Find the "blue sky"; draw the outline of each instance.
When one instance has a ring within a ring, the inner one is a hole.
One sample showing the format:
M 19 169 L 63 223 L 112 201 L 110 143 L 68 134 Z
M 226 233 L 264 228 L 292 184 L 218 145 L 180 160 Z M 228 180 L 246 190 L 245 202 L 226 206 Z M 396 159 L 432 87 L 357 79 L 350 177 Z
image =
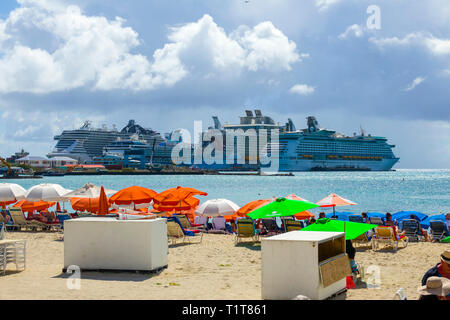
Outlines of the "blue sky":
M 236 122 L 245 109 L 258 108 L 281 123 L 291 117 L 298 128 L 304 128 L 306 115 L 316 115 L 321 126 L 351 135 L 362 127 L 369 133 L 388 137 L 389 142 L 396 145 L 394 151 L 401 159 L 397 168 L 450 168 L 450 18 L 450 2 L 443 0 L 420 1 L 416 0 L 253 0 L 163 1 L 136 0 L 129 2 L 114 0 L 22 0 L 18 1 L 2 0 L 0 6 L 0 155 L 7 156 L 23 147 L 34 155 L 46 155 L 54 145 L 53 136 L 65 128 L 75 128 L 88 118 L 99 126 L 103 123 L 121 128 L 130 119 L 164 133 L 177 128 L 193 129 L 193 120 L 204 120 L 204 127 L 211 125 L 211 115 L 218 115 L 223 122 Z M 380 29 L 369 29 L 367 8 L 375 4 L 380 10 Z

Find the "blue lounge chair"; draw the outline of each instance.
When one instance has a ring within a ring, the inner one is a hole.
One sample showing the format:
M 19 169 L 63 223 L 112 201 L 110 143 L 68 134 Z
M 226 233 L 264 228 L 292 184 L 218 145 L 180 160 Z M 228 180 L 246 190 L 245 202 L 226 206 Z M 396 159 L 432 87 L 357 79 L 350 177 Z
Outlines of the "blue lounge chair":
M 371 217 L 370 216 L 369 221 L 371 224 L 375 224 L 380 226 L 384 225 L 384 220 L 382 218 L 378 217 Z
M 405 232 L 405 236 L 407 236 L 409 241 L 418 242 L 421 236 L 420 233 L 419 223 L 417 220 L 411 219 L 406 219 L 402 221 L 401 225 L 401 229 Z
M 431 233 L 433 241 L 439 241 L 443 239 L 447 236 L 448 236 L 448 232 L 447 232 L 445 223 L 439 220 L 432 220 L 431 219 L 430 224 Z
M 176 241 L 176 240 L 181 238 L 184 244 L 185 240 L 187 240 L 190 244 L 190 239 L 195 237 L 200 239 L 199 243 L 200 242 L 202 241 L 203 233 L 199 232 L 201 230 L 192 230 L 184 229 L 181 223 L 177 217 L 172 216 L 172 217 L 167 218 L 167 230 L 169 241 L 170 239 L 173 245 Z
M 348 216 L 348 220 L 351 222 L 364 223 L 364 220 L 362 216 L 354 215 L 350 215 L 352 216 Z
M 64 230 L 64 222 L 65 220 L 69 220 L 72 219 L 70 215 L 68 214 L 59 214 L 58 213 L 57 218 L 60 223 L 60 229 L 63 230 Z

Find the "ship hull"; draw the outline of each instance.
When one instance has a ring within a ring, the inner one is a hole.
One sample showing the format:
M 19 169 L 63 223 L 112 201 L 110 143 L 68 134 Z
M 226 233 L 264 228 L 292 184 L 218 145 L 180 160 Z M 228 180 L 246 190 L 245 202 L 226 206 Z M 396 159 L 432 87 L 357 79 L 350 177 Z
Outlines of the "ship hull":
M 331 161 L 323 160 L 292 160 L 286 161 L 280 160 L 279 171 L 286 172 L 311 171 L 390 171 L 394 165 L 399 161 L 398 157 L 393 159 L 384 159 L 380 161 L 355 161 L 335 160 Z

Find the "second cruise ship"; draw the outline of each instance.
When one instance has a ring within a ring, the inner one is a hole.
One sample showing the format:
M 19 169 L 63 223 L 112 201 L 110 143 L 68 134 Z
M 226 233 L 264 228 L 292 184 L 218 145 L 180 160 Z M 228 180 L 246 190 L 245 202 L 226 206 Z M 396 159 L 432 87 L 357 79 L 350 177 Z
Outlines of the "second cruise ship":
M 221 126 L 217 116 L 213 116 L 214 126 L 208 130 L 220 130 L 225 137 L 228 130 L 244 130 L 252 129 L 257 131 L 262 129 L 279 131 L 279 140 L 269 138 L 264 151 L 267 155 L 278 158 L 279 171 L 291 172 L 302 171 L 389 171 L 399 160 L 392 151 L 395 145 L 388 144 L 386 137 L 368 135 L 362 130 L 360 135 L 347 136 L 332 130 L 321 128 L 314 116 L 307 117 L 307 128 L 298 131 L 290 118 L 285 125 L 278 124 L 270 117 L 263 115 L 260 110 L 251 111 L 247 109 L 246 116 L 240 118 L 240 124 L 229 124 Z M 259 164 L 259 156 L 257 165 L 251 165 L 249 159 L 248 143 L 244 152 L 246 164 L 199 165 L 203 168 L 212 168 L 220 170 L 240 170 L 260 168 L 265 166 Z M 226 144 L 222 153 L 226 154 Z M 258 141 L 258 151 L 260 142 Z

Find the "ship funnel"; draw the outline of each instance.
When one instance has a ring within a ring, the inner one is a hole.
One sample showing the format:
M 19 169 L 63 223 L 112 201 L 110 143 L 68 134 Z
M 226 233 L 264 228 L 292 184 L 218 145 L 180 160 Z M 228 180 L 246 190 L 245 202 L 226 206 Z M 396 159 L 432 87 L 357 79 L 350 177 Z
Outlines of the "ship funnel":
M 255 116 L 258 117 L 262 117 L 262 113 L 261 110 L 256 110 L 258 109 L 254 110 Z
M 319 130 L 320 130 L 318 122 L 314 116 L 310 116 L 308 117 L 307 118 L 308 131 L 310 132 L 315 132 Z
M 246 111 L 246 116 L 249 117 L 253 117 L 253 112 L 250 110 L 246 110 L 245 113 Z
M 293 132 L 296 131 L 296 128 L 292 120 L 293 119 L 288 118 L 287 129 L 289 132 Z
M 213 117 L 214 125 L 214 129 L 221 130 L 222 128 L 221 124 L 217 116 L 213 116 L 212 119 Z

